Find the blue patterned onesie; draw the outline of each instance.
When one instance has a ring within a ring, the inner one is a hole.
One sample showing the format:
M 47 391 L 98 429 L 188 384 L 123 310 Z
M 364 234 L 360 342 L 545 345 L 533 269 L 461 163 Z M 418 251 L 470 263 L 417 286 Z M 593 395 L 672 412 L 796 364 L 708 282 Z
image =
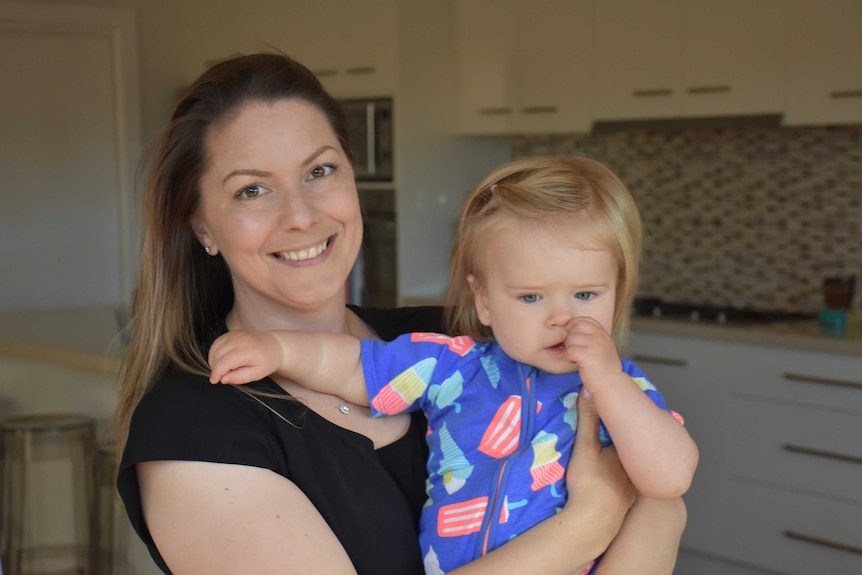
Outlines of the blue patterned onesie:
M 454 337 L 428 333 L 416 333 L 403 335 L 392 342 L 362 340 L 362 362 L 373 414 L 381 416 L 422 409 L 428 419 L 427 501 L 420 522 L 420 542 L 427 575 L 441 574 L 474 560 L 557 512 L 566 503 L 565 468 L 573 447 L 577 422 L 576 399 L 582 383 L 579 374 L 550 375 L 509 358 L 496 343 L 478 342 L 467 336 Z M 633 363 L 624 360 L 621 367 L 658 406 L 669 411 L 662 396 Z M 599 434 L 603 446 L 612 443 L 603 424 Z

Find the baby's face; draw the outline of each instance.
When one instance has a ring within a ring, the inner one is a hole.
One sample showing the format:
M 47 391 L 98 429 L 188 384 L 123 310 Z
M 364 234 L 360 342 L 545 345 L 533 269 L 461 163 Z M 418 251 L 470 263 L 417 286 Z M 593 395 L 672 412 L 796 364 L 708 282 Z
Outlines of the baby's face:
M 566 360 L 562 346 L 567 336 L 566 325 L 573 317 L 588 316 L 596 320 L 608 333 L 612 334 L 617 282 L 617 264 L 612 253 L 596 241 L 595 227 L 580 217 L 562 218 L 548 222 L 532 222 L 506 217 L 489 234 L 483 261 L 482 279 L 474 282 L 478 315 L 483 324 L 491 327 L 495 339 L 511 358 L 550 373 L 574 372 L 573 364 Z

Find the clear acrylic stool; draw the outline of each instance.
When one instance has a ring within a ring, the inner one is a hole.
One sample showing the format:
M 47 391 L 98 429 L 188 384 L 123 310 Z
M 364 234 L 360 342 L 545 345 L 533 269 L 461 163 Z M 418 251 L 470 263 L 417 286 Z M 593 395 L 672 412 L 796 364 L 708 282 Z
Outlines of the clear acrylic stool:
M 95 470 L 97 491 L 96 496 L 96 519 L 94 537 L 93 575 L 125 575 L 132 571 L 128 560 L 126 543 L 130 533 L 130 523 L 123 507 L 120 503 L 115 488 L 115 475 L 116 451 L 113 444 L 100 444 L 96 451 L 96 466 Z
M 94 419 L 88 416 L 71 414 L 43 414 L 12 417 L 0 420 L 2 463 L 0 477 L 0 555 L 4 575 L 28 575 L 45 574 L 92 575 L 91 560 L 92 553 L 95 493 L 94 462 L 96 427 Z

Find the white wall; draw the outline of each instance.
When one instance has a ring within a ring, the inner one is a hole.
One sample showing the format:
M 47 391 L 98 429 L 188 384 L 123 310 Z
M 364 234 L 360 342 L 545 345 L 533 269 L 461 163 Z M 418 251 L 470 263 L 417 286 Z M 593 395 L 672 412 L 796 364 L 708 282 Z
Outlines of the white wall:
M 448 257 L 454 223 L 463 198 L 486 172 L 509 157 L 508 143 L 502 139 L 462 139 L 454 136 L 457 108 L 453 8 L 455 0 L 439 0 L 432 2 L 399 2 L 399 80 L 396 94 L 397 147 L 400 293 L 402 297 L 442 297 L 448 278 Z M 86 4 L 135 9 L 138 25 L 142 131 L 144 142 L 151 141 L 167 118 L 181 90 L 205 68 L 206 62 L 238 52 L 249 52 L 270 46 L 290 52 L 290 25 L 326 25 L 325 16 L 316 22 L 293 23 L 291 8 L 304 0 L 104 0 L 88 0 Z M 50 0 L 57 4 L 69 4 L 64 0 Z
M 401 298 L 437 299 L 443 297 L 448 281 L 448 258 L 458 213 L 465 197 L 486 173 L 510 157 L 509 144 L 506 139 L 460 138 L 455 136 L 458 108 L 453 6 L 456 0 L 437 0 L 433 2 L 400 2 L 399 7 L 399 54 L 401 59 L 396 105 L 399 241 L 399 291 Z

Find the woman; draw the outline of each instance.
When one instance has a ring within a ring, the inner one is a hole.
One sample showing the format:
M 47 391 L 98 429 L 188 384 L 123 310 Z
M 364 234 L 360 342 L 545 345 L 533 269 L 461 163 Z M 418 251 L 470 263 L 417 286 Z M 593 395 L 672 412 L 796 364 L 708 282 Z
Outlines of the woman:
M 407 574 L 423 572 L 415 534 L 424 499 L 424 421 L 420 415 L 373 419 L 368 409 L 288 383 L 259 382 L 251 395 L 233 386 L 210 386 L 205 358 L 212 339 L 230 329 L 298 329 L 346 332 L 359 337 L 391 338 L 406 331 L 440 331 L 440 309 L 429 308 L 384 311 L 345 307 L 345 282 L 360 249 L 362 224 L 341 109 L 306 68 L 281 55 L 260 54 L 235 58 L 213 66 L 188 89 L 153 153 L 145 203 L 144 240 L 134 306 L 134 325 L 115 422 L 122 454 L 117 485 L 134 526 L 165 573 L 314 573 Z M 636 565 L 641 572 L 670 573 L 685 517 L 682 503 L 638 502 L 627 515 L 634 493 L 613 451 L 598 449 L 592 405 L 583 402 L 580 439 L 573 460 L 580 472 L 569 479 L 569 504 L 557 515 L 456 573 L 567 573 L 598 555 L 614 540 L 602 565 L 606 573 L 622 573 Z

